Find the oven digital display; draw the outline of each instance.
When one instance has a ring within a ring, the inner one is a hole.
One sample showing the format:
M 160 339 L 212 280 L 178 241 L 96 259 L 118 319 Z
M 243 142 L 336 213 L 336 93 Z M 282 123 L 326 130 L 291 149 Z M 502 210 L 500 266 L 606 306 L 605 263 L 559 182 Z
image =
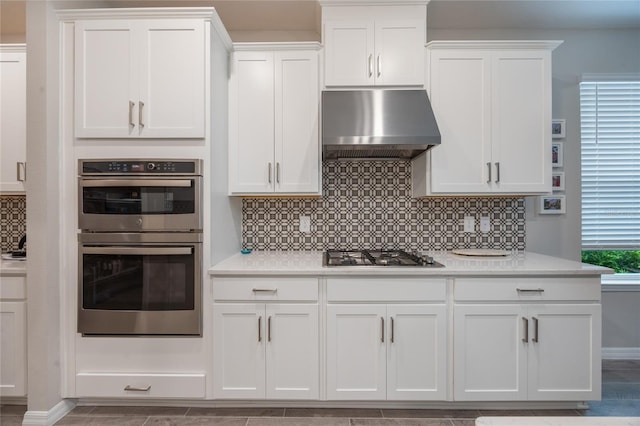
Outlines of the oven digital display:
M 144 164 L 138 163 L 132 163 L 131 166 L 130 170 L 133 172 L 143 172 L 145 171 L 145 167 Z

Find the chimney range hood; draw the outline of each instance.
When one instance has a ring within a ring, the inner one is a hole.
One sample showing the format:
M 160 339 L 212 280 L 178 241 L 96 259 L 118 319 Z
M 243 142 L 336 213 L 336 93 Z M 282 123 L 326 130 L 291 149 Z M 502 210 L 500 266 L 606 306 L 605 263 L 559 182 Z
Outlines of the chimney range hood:
M 323 159 L 352 158 L 412 158 L 440 143 L 440 134 L 426 91 L 422 90 L 384 90 L 326 91 L 322 92 L 322 123 Z

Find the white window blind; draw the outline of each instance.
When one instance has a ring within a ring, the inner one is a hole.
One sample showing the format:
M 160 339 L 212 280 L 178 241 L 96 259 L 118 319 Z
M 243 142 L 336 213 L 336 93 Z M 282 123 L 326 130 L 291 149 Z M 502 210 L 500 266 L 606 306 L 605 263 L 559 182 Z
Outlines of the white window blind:
M 580 83 L 581 131 L 582 194 L 582 250 L 596 250 L 600 249 L 617 250 L 640 249 L 640 81 L 600 81 Z

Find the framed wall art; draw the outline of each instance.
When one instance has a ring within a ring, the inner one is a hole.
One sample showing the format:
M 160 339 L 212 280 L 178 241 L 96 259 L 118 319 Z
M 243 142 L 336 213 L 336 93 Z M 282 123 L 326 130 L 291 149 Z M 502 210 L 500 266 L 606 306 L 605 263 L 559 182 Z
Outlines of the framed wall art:
M 552 167 L 562 167 L 563 165 L 563 143 L 559 142 L 552 142 L 552 153 L 551 151 L 552 159 Z
M 562 119 L 553 119 L 552 122 L 552 138 L 554 139 L 565 138 L 565 132 L 566 120 Z
M 565 177 L 564 172 L 553 172 L 552 175 L 552 189 L 554 192 L 557 191 L 564 191 L 565 189 Z
M 566 213 L 565 200 L 565 195 L 546 195 L 539 197 L 540 203 L 540 214 L 562 214 Z

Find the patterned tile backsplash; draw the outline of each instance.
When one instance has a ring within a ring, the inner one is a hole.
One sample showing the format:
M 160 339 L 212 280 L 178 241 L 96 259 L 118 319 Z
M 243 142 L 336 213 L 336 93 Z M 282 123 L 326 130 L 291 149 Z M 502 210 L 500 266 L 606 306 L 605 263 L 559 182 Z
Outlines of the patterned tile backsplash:
M 0 196 L 0 251 L 3 253 L 10 251 L 17 250 L 20 238 L 26 233 L 26 196 Z
M 435 198 L 411 199 L 411 163 L 407 160 L 359 160 L 353 161 L 335 160 L 323 162 L 323 189 L 321 198 L 248 198 L 243 200 L 242 215 L 242 247 L 257 250 L 310 250 L 379 248 L 386 249 L 403 249 L 408 251 L 449 250 L 456 248 L 491 248 L 513 250 L 525 250 L 525 204 L 523 198 Z M 476 233 L 463 233 L 463 218 L 468 215 L 476 217 Z M 299 218 L 302 214 L 311 218 L 311 233 L 299 233 Z M 479 220 L 482 215 L 490 217 L 491 231 L 487 233 L 479 232 Z

